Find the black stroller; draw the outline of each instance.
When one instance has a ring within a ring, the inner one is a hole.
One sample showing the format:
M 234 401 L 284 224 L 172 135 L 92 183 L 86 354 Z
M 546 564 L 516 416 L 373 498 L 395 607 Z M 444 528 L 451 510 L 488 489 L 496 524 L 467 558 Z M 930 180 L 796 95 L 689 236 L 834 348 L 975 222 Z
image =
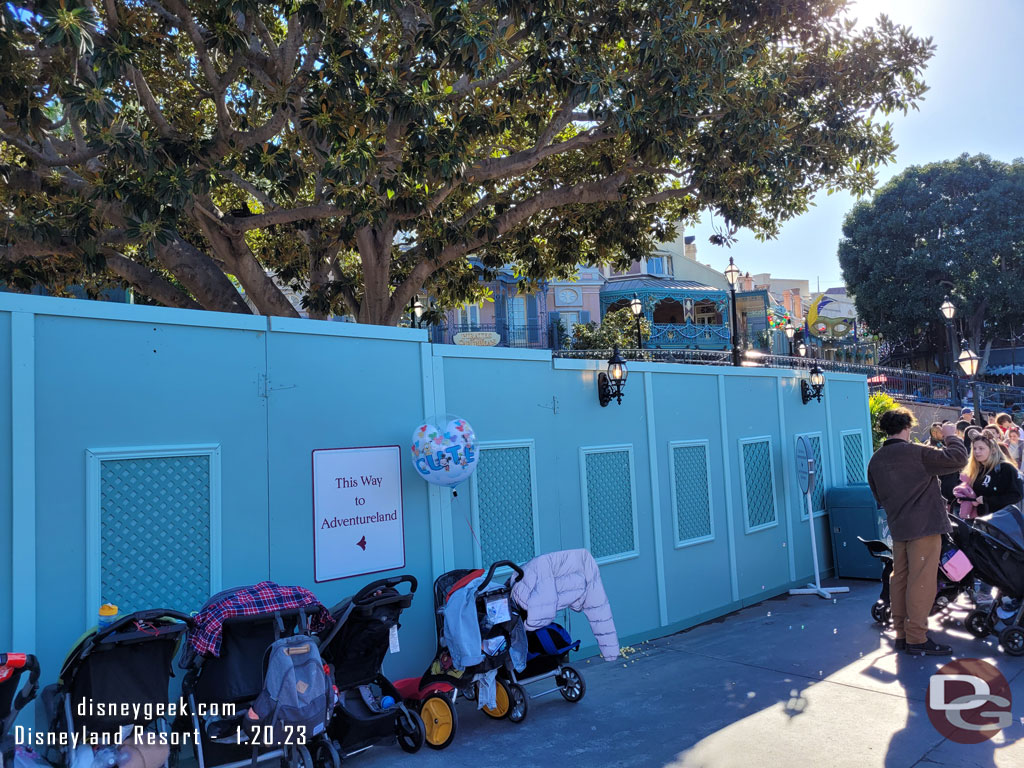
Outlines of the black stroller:
M 0 658 L 0 768 L 13 765 L 15 742 L 8 734 L 20 711 L 33 700 L 38 689 L 38 682 L 40 671 L 36 657 L 30 654 L 14 653 L 1 653 Z M 20 678 L 27 673 L 27 682 L 19 689 Z
M 495 707 L 483 707 L 485 714 L 496 719 L 507 718 L 514 723 L 523 722 L 527 713 L 529 696 L 516 679 L 511 656 L 512 636 L 522 621 L 521 615 L 511 598 L 511 586 L 524 575 L 519 566 L 509 561 L 494 562 L 476 591 L 475 599 L 482 643 L 485 649 L 494 649 L 484 654 L 483 662 L 463 669 L 455 669 L 444 635 L 444 617 L 447 601 L 454 592 L 483 575 L 483 570 L 455 570 L 442 574 L 434 583 L 435 616 L 438 640 L 437 652 L 432 663 L 420 680 L 419 688 L 422 692 L 438 683 L 449 683 L 468 700 L 476 700 L 477 686 L 473 677 L 496 669 L 501 670 L 496 679 Z M 515 572 L 508 582 L 500 585 L 491 583 L 496 569 L 504 565 Z
M 147 729 L 153 744 L 168 746 L 172 743 L 168 720 L 173 711 L 169 701 L 169 686 L 173 662 L 181 640 L 191 623 L 191 618 L 174 610 L 155 609 L 125 614 L 108 626 L 91 631 L 80 640 L 65 660 L 57 683 L 46 687 L 42 695 L 51 719 L 51 732 L 68 734 L 68 745 L 60 748 L 64 765 L 71 765 L 74 749 L 71 737 L 84 731 L 103 744 L 114 744 L 127 727 Z
M 1024 517 L 1016 506 L 1011 506 L 998 511 L 987 517 L 970 521 L 956 520 L 953 536 L 956 543 L 975 566 L 972 575 L 996 589 L 995 598 L 991 606 L 974 610 L 966 617 L 965 626 L 975 636 L 981 638 L 997 632 L 1001 646 L 1006 653 L 1016 656 L 1024 655 Z M 1019 602 L 1015 613 L 1005 617 L 999 616 L 1003 596 Z
M 340 768 L 340 757 L 325 735 L 331 712 L 326 706 L 322 725 L 312 732 L 293 731 L 269 733 L 267 728 L 252 729 L 246 719 L 249 708 L 262 693 L 270 645 L 283 637 L 298 634 L 310 634 L 312 617 L 323 609 L 318 603 L 301 607 L 273 609 L 247 615 L 233 615 L 222 621 L 219 655 L 196 653 L 190 642 L 180 664 L 187 672 L 182 685 L 182 694 L 186 698 L 190 717 L 179 719 L 175 729 L 191 732 L 198 767 L 244 768 L 259 762 L 278 759 L 285 768 Z M 236 593 L 252 588 L 240 587 L 218 593 L 205 603 L 199 614 Z
M 881 591 L 879 598 L 871 607 L 871 617 L 877 623 L 887 625 L 891 620 L 890 587 L 890 578 L 893 568 L 893 554 L 888 544 L 880 540 L 867 540 L 859 536 L 858 538 L 867 548 L 871 555 L 882 562 Z M 969 574 L 960 581 L 951 581 L 940 568 L 938 572 L 936 598 L 929 615 L 933 616 L 942 612 L 955 603 L 960 595 L 966 593 L 973 599 L 974 573 Z M 944 552 L 952 543 L 944 540 Z
M 568 664 L 568 654 L 579 650 L 580 640 L 573 640 L 566 629 L 557 623 L 551 623 L 535 631 L 526 631 L 528 653 L 526 666 L 519 675 L 504 669 L 499 674 L 499 679 L 508 675 L 509 681 L 524 686 L 547 680 L 553 680 L 554 686 L 530 695 L 531 700 L 558 691 L 567 702 L 575 703 L 581 700 L 586 692 L 586 684 L 581 674 L 573 667 Z
M 411 574 L 376 581 L 363 587 L 356 595 L 342 602 L 330 611 L 336 622 L 331 631 L 319 641 L 322 659 L 332 666 L 338 698 L 328 732 L 330 738 L 344 758 L 383 742 L 391 742 L 397 737 L 400 748 L 413 754 L 423 746 L 425 734 L 423 721 L 417 712 L 408 708 L 394 685 L 382 674 L 382 664 L 389 649 L 392 636 L 396 637 L 401 613 L 410 606 L 417 587 L 417 580 Z M 409 584 L 409 591 L 404 594 L 395 589 L 403 583 Z

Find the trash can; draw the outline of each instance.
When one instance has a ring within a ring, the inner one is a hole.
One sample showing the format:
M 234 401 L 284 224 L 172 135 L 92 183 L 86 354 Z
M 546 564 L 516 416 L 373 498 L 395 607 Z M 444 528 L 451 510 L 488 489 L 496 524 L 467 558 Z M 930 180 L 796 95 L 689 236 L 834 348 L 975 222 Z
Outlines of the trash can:
M 830 521 L 832 546 L 837 577 L 879 579 L 881 574 L 881 565 L 858 540 L 858 536 L 870 540 L 875 539 L 884 541 L 891 547 L 892 543 L 885 513 L 877 505 L 867 483 L 831 488 L 826 493 L 826 504 Z

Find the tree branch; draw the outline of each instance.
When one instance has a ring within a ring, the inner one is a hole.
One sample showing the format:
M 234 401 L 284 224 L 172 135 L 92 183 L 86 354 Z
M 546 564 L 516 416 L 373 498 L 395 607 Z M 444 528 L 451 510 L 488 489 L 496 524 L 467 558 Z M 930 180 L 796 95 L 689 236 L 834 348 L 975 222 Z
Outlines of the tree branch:
M 156 272 L 110 248 L 100 248 L 104 256 L 107 268 L 112 272 L 148 296 L 167 306 L 191 309 L 202 309 L 203 307 L 182 291 Z

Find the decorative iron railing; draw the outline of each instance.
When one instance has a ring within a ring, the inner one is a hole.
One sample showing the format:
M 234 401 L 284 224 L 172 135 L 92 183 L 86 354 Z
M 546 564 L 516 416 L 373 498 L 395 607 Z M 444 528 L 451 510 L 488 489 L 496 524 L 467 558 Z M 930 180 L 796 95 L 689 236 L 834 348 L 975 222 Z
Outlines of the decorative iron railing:
M 725 347 L 729 344 L 730 330 L 727 325 L 719 325 L 687 323 L 683 324 L 651 324 L 651 336 L 645 345 L 654 348 L 665 346 L 701 344 Z
M 793 356 L 772 355 L 750 350 L 744 353 L 742 366 L 808 370 L 815 366 L 825 371 L 866 375 L 870 392 L 882 391 L 899 398 L 929 403 L 955 405 L 972 403 L 973 387 L 977 387 L 982 408 L 986 410 L 1002 410 L 1008 402 L 1024 404 L 1024 388 L 960 378 L 956 381 L 956 397 L 954 397 L 954 380 L 951 376 L 904 369 Z M 625 349 L 618 352 L 628 361 L 728 365 L 732 364 L 729 351 L 707 350 Z M 567 350 L 552 353 L 557 357 L 608 360 L 613 350 Z

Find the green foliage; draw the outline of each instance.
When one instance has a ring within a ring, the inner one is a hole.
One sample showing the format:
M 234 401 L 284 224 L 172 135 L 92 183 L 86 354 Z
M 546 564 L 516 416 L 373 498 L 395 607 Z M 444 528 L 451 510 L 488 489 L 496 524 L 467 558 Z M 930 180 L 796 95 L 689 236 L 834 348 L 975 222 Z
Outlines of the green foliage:
M 891 341 L 905 341 L 909 347 L 925 338 L 941 349 L 947 347 L 945 324 L 938 308 L 947 294 L 957 307 L 957 320 L 974 350 L 980 352 L 985 341 L 1008 337 L 1011 326 L 1019 329 L 1024 320 L 1020 289 L 1024 266 L 1024 161 L 1003 164 L 984 155 L 960 156 L 955 160 L 911 167 L 885 185 L 872 200 L 858 203 L 845 219 L 839 253 L 844 280 L 855 298 L 859 318 Z
M 0 211 L 0 280 L 44 276 L 48 285 L 122 279 L 160 303 L 246 311 L 227 275 L 234 275 L 261 313 L 288 314 L 290 307 L 265 271 L 299 291 L 314 314 L 348 313 L 365 322 L 397 324 L 413 294 L 431 294 L 442 308 L 482 299 L 480 273 L 466 259 L 479 257 L 484 275 L 506 263 L 530 282 L 570 276 L 579 263 L 629 264 L 707 210 L 726 223 L 771 238 L 784 220 L 804 212 L 817 189 L 867 191 L 896 148 L 882 115 L 914 107 L 926 89 L 920 77 L 933 46 L 884 18 L 858 32 L 849 21 L 846 0 L 653 0 L 644 4 L 604 0 L 453 2 L 449 0 L 336 0 L 147 2 L 48 0 L 0 4 Z
M 572 336 L 563 342 L 573 349 L 583 350 L 596 349 L 611 349 L 617 347 L 621 349 L 632 349 L 637 347 L 636 321 L 629 308 L 622 308 L 605 314 L 600 324 L 593 322 L 575 325 Z M 645 342 L 650 338 L 651 328 L 647 318 L 640 316 L 641 337 Z
M 869 409 L 872 431 L 873 449 L 877 450 L 887 437 L 878 426 L 879 420 L 884 413 L 899 408 L 900 404 L 887 394 L 883 392 L 876 392 L 869 397 Z

